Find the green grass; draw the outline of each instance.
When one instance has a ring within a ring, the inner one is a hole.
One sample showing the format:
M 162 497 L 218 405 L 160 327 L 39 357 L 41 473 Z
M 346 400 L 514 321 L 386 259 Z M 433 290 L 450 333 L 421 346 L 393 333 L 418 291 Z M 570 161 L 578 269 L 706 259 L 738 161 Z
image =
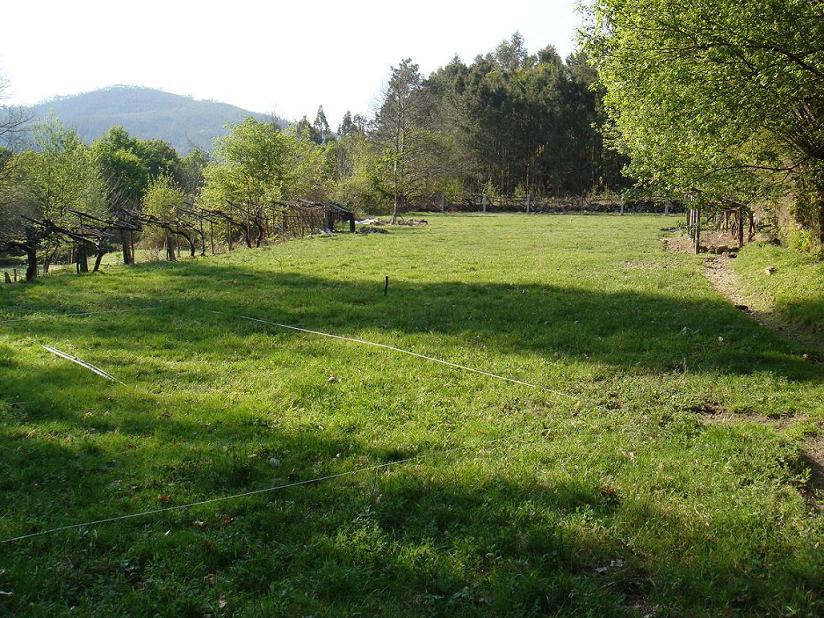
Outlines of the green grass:
M 805 497 L 804 441 L 824 416 L 824 370 L 802 357 L 803 349 L 761 327 L 718 295 L 703 277 L 701 259 L 662 251 L 659 230 L 671 224 L 664 216 L 431 216 L 429 227 L 392 229 L 390 234 L 309 239 L 194 261 L 108 268 L 98 275 L 57 274 L 35 284 L 0 287 L 0 316 L 32 319 L 0 324 L 0 537 L 288 483 L 423 454 L 418 461 L 312 485 L 0 545 L 0 611 L 33 615 L 614 615 L 814 615 L 822 610 L 822 522 Z M 383 350 L 240 320 L 241 314 L 390 344 L 574 394 L 567 398 Z M 43 350 L 42 344 L 57 346 L 107 370 L 127 385 L 112 384 Z M 85 317 L 55 317 L 63 312 L 122 310 Z
M 745 293 L 755 298 L 759 303 L 761 309 L 772 310 L 786 322 L 798 325 L 810 332 L 824 345 L 824 279 L 824 263 L 809 253 L 784 249 L 770 244 L 754 244 L 743 247 L 734 263 L 735 270 L 741 279 Z M 767 268 L 776 269 L 770 274 L 766 273 Z

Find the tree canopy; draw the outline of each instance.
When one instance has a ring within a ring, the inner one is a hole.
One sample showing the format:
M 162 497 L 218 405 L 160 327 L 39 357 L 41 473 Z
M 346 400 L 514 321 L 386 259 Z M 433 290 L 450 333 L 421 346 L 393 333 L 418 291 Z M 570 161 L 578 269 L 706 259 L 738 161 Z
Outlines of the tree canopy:
M 714 0 L 691 4 L 672 0 L 595 0 L 585 44 L 606 90 L 605 103 L 614 131 L 614 144 L 630 158 L 629 171 L 647 190 L 679 195 L 692 194 L 708 201 L 726 199 L 754 203 L 788 191 L 797 194 L 800 221 L 824 234 L 824 19 L 824 4 L 807 0 L 744 1 Z

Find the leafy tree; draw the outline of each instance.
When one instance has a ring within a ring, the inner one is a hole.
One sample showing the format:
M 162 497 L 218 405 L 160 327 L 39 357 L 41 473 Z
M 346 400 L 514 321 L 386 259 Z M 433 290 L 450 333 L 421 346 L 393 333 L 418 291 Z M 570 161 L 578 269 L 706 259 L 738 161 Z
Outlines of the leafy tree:
M 185 238 L 189 245 L 191 257 L 195 256 L 195 245 L 194 236 L 198 233 L 199 217 L 198 213 L 186 198 L 186 194 L 169 176 L 161 175 L 150 182 L 143 198 L 143 206 L 141 215 L 146 222 L 164 229 L 165 235 L 165 243 L 167 251 L 167 258 L 172 261 L 176 260 L 173 234 Z
M 425 87 L 417 64 L 406 58 L 396 67 L 392 67 L 391 74 L 381 107 L 374 122 L 373 138 L 381 154 L 381 163 L 376 169 L 376 184 L 383 193 L 392 195 L 392 223 L 396 222 L 400 208 L 425 195 L 431 169 L 428 157 L 436 155 L 431 148 L 444 145 L 432 129 L 432 105 L 429 92 Z
M 140 209 L 144 195 L 151 181 L 161 176 L 168 176 L 179 184 L 183 182 L 184 171 L 179 155 L 169 144 L 161 140 L 141 140 L 130 136 L 122 127 L 116 126 L 96 141 L 93 145 L 108 187 L 109 215 L 119 221 L 119 239 L 122 247 L 124 264 L 133 263 L 133 232 L 140 219 Z
M 53 118 L 35 128 L 36 151 L 25 151 L 10 158 L 3 170 L 2 196 L 0 200 L 0 243 L 7 249 L 23 250 L 27 256 L 27 281 L 37 277 L 38 253 L 42 250 L 55 248 L 65 241 L 75 244 L 79 270 L 87 271 L 87 254 L 92 246 L 92 241 L 99 238 L 97 226 L 92 222 L 102 220 L 105 215 L 105 188 L 94 153 L 80 141 L 75 131 L 65 129 Z
M 242 122 L 232 126 L 228 135 L 217 141 L 213 161 L 208 164 L 203 172 L 205 181 L 200 200 L 208 213 L 221 219 L 231 228 L 241 229 L 246 246 L 260 245 L 266 234 L 266 227 L 270 217 L 274 217 L 277 202 L 292 190 L 294 156 L 296 147 L 295 138 L 281 131 L 276 124 L 248 118 Z
M 184 192 L 192 196 L 197 195 L 202 187 L 204 180 L 204 171 L 210 160 L 208 153 L 198 148 L 194 148 L 185 156 L 180 159 L 179 168 L 180 172 L 180 185 Z
M 331 130 L 322 106 L 319 107 L 314 121 L 312 127 L 314 131 L 315 143 L 320 144 L 325 144 L 333 138 Z
M 353 120 L 351 112 L 347 110 L 344 115 L 338 129 L 338 137 L 343 138 L 355 132 L 356 128 Z
M 586 45 L 606 89 L 606 107 L 614 127 L 614 144 L 631 158 L 630 171 L 646 190 L 701 197 L 702 201 L 727 200 L 751 204 L 791 190 L 799 196 L 798 221 L 824 239 L 824 31 L 824 4 L 807 0 L 754 1 L 710 0 L 694 4 L 669 0 L 595 0 Z

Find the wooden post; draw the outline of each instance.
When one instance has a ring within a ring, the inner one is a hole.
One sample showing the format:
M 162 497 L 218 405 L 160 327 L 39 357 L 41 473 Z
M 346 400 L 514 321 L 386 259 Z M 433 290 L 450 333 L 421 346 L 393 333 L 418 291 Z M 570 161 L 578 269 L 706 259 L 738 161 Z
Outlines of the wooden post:
M 694 209 L 694 248 L 695 254 L 698 254 L 700 250 L 700 209 Z
M 349 217 L 349 221 L 350 233 L 355 233 L 356 231 L 356 227 L 355 218 L 354 214 L 350 214 Z
M 14 282 L 17 282 L 18 278 L 17 270 L 18 269 L 14 268 L 13 269 Z
M 11 284 L 12 282 L 12 281 L 7 271 L 4 271 L 4 279 L 6 284 Z
M 744 243 L 744 207 L 740 205 L 738 212 L 738 244 L 739 248 L 742 248 Z
M 441 195 L 440 204 L 440 208 L 441 212 L 445 212 L 446 206 L 446 200 L 445 195 L 443 192 Z

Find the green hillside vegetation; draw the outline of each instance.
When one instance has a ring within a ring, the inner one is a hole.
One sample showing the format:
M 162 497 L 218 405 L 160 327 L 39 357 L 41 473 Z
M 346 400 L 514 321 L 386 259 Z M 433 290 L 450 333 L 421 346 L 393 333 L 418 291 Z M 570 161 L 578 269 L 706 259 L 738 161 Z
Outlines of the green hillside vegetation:
M 267 116 L 224 103 L 195 99 L 149 88 L 132 86 L 114 86 L 71 96 L 60 97 L 38 104 L 32 108 L 35 122 L 46 120 L 52 113 L 67 127 L 76 129 L 80 138 L 90 143 L 102 136 L 113 126 L 121 126 L 137 138 L 162 140 L 168 143 L 180 153 L 185 154 L 194 148 L 210 150 L 216 138 L 225 135 L 227 124 L 239 122 L 248 117 L 264 120 Z M 283 126 L 287 124 L 285 120 L 278 118 L 277 122 Z

